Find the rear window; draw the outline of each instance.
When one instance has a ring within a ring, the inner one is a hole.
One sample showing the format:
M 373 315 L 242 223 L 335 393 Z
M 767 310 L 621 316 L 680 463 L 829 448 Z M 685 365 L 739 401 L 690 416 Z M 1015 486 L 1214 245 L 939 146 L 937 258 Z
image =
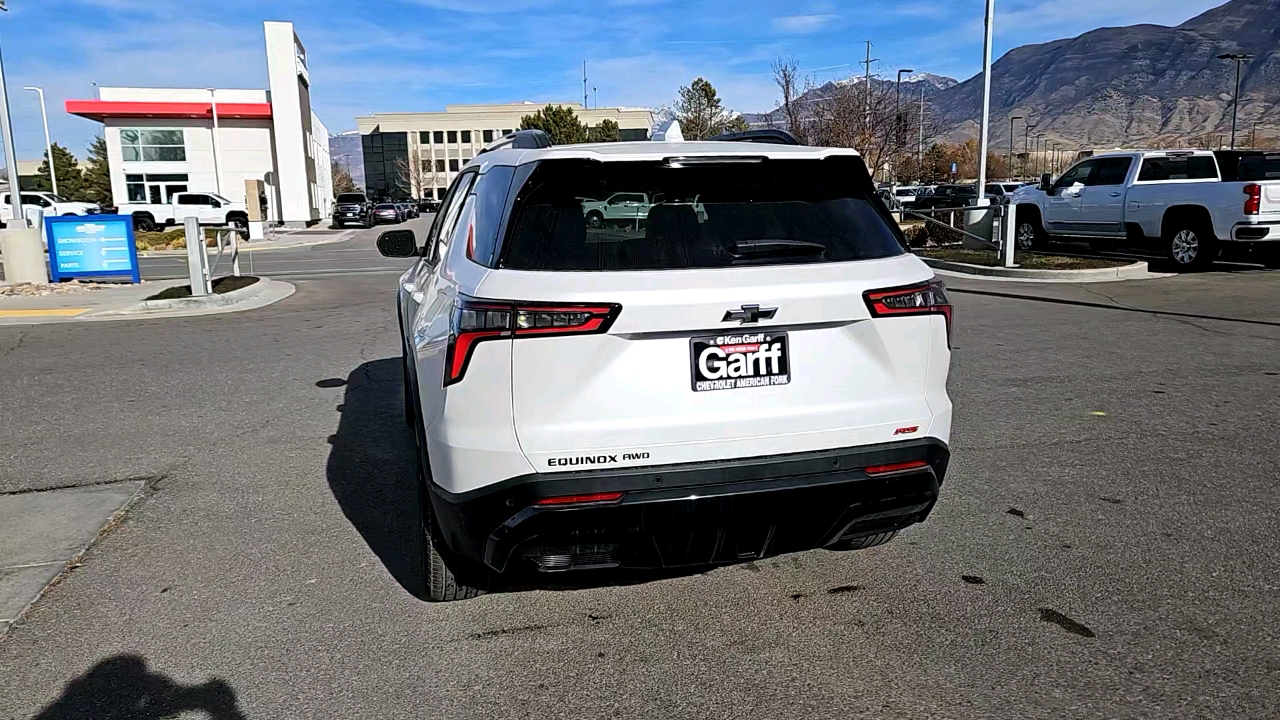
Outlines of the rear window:
M 344 193 L 338 195 L 336 201 L 338 203 L 361 203 L 365 202 L 365 196 L 357 193 Z
M 1280 155 L 1246 156 L 1239 160 L 1238 175 L 1240 181 L 1250 181 L 1280 179 Z
M 753 265 L 838 262 L 897 256 L 904 252 L 894 225 L 878 200 L 861 158 L 838 157 L 821 160 L 761 159 L 737 162 L 590 162 L 574 160 L 542 161 L 518 191 L 508 224 L 502 267 L 523 270 L 591 270 L 604 271 L 709 268 Z
M 1195 156 L 1193 157 L 1169 157 L 1163 158 L 1153 157 L 1144 159 L 1138 181 L 1153 181 L 1199 179 L 1218 179 L 1216 162 L 1212 156 Z

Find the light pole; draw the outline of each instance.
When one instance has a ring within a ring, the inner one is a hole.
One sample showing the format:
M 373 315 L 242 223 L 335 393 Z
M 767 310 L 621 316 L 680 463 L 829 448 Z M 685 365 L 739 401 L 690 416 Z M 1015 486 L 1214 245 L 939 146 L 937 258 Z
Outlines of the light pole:
M 1039 133 L 1036 138 L 1037 142 L 1036 148 L 1037 158 L 1037 167 L 1040 171 L 1040 175 L 1043 173 L 1044 165 L 1044 154 L 1043 150 L 1044 140 L 1044 133 Z
M 216 192 L 220 195 L 224 195 L 222 188 L 220 153 L 218 112 L 216 98 L 216 88 L 208 88 L 211 98 L 212 127 L 211 132 L 214 166 L 215 184 Z
M 983 64 L 983 90 L 982 113 L 980 128 L 979 171 L 976 188 L 976 204 L 980 206 L 984 205 L 987 165 L 987 156 L 989 144 L 989 128 L 992 78 L 991 74 L 995 0 L 986 0 Z
M 1016 120 L 1024 119 L 1023 116 L 1010 116 L 1010 133 L 1008 163 L 1008 171 L 1011 180 L 1013 176 L 1013 163 L 1015 136 L 1014 131 L 1014 125 Z
M 904 136 L 901 109 L 901 90 L 902 74 L 907 73 L 915 72 L 911 69 L 900 69 L 897 71 L 896 84 L 896 91 L 895 114 L 893 129 L 893 144 L 896 148 L 896 143 L 900 140 L 905 140 Z M 897 181 L 897 163 L 895 158 L 892 162 L 892 169 L 893 181 Z
M 43 88 L 27 86 L 22 89 L 26 90 L 36 92 L 39 98 L 46 142 L 47 157 L 49 165 L 52 190 L 53 195 L 58 196 L 58 188 L 55 169 L 45 103 Z
M 1024 177 L 1029 177 L 1029 173 L 1031 158 L 1031 153 L 1029 144 L 1030 132 L 1037 127 L 1024 122 L 1024 154 L 1027 156 L 1023 163 L 1023 173 Z
M 925 103 L 925 90 L 923 82 L 921 85 L 920 104 L 919 119 L 919 129 L 917 155 L 917 167 L 918 181 L 924 177 L 923 163 L 924 117 Z
M 9 193 L 14 223 L 22 223 L 17 227 L 25 227 L 25 220 L 21 200 L 20 183 L 17 169 L 16 154 L 14 147 L 13 135 L 7 91 L 7 83 L 4 73 L 2 52 L 0 52 L 0 128 L 3 132 L 3 142 L 10 189 Z M 4 2 L 0 2 L 0 10 L 8 11 Z
M 1234 61 L 1236 65 L 1235 92 L 1233 99 L 1231 143 L 1230 148 L 1235 149 L 1236 132 L 1241 78 L 1241 67 L 1243 62 L 1254 58 L 1253 54 L 1243 53 L 1229 53 L 1217 56 L 1217 59 Z

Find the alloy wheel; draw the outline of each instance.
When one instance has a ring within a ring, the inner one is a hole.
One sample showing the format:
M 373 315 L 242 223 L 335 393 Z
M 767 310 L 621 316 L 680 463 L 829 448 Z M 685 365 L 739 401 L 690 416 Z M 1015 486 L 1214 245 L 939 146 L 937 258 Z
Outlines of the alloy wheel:
M 1192 230 L 1186 229 L 1178 232 L 1172 240 L 1171 253 L 1174 260 L 1181 265 L 1188 265 L 1195 262 L 1200 252 L 1200 245 L 1198 237 Z
M 1018 226 L 1017 237 L 1016 241 L 1018 249 L 1024 251 L 1029 251 L 1034 248 L 1035 240 L 1035 230 L 1031 223 L 1023 223 Z

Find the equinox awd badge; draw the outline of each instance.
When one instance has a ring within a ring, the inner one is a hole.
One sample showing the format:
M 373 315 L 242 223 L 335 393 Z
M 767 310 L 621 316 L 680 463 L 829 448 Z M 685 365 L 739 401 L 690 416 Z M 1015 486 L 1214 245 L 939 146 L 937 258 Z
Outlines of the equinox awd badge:
M 721 322 L 728 322 L 736 320 L 743 324 L 757 323 L 762 319 L 768 320 L 774 318 L 777 312 L 777 308 L 762 308 L 756 304 L 742 305 L 740 310 L 727 310 Z

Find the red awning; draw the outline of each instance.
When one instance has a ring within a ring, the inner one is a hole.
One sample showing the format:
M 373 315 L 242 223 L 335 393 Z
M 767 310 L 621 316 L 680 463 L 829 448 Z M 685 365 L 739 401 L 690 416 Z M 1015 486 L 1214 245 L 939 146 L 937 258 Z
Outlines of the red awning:
M 68 113 L 102 122 L 106 118 L 212 118 L 212 102 L 138 102 L 91 100 L 65 100 L 65 108 Z M 270 103 L 218 103 L 218 118 L 269 119 L 273 116 Z

